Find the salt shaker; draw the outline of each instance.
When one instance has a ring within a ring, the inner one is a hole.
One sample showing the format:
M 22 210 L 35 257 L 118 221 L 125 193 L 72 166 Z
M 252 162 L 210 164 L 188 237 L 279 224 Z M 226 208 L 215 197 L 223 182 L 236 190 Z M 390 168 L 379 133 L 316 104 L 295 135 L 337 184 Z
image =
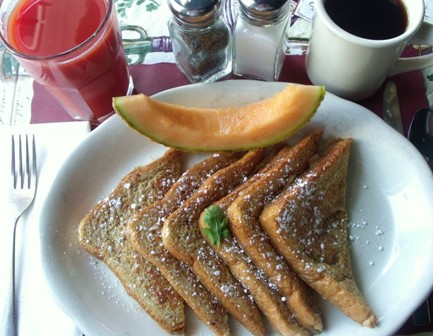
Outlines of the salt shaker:
M 232 70 L 232 40 L 231 33 L 226 22 L 223 19 L 221 13 L 221 0 L 168 0 L 170 9 L 174 16 L 169 20 L 168 25 L 170 36 L 172 40 L 172 46 L 176 61 L 179 68 L 191 82 L 210 82 L 215 81 L 229 74 Z
M 289 10 L 290 0 L 239 0 L 239 11 L 234 29 L 233 46 L 234 59 L 233 70 L 234 74 L 244 77 L 253 78 L 262 80 L 273 81 L 278 79 L 284 58 L 283 44 L 289 15 Z

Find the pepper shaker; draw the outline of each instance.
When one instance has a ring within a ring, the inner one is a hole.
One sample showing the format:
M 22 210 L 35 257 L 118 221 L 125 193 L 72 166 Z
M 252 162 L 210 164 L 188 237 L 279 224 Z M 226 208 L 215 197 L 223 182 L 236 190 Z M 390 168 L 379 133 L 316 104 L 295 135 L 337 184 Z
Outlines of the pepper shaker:
M 233 70 L 234 74 L 244 77 L 270 81 L 277 80 L 280 74 L 284 57 L 283 45 L 289 14 L 289 8 L 290 0 L 239 0 L 239 11 L 234 29 L 233 46 L 234 59 Z
M 232 71 L 232 39 L 230 31 L 226 22 L 222 19 L 221 10 L 221 4 L 220 0 L 168 0 L 170 9 L 174 16 L 169 20 L 168 25 L 170 36 L 172 40 L 172 47 L 178 67 L 186 76 L 192 82 L 210 82 L 215 81 L 227 75 Z

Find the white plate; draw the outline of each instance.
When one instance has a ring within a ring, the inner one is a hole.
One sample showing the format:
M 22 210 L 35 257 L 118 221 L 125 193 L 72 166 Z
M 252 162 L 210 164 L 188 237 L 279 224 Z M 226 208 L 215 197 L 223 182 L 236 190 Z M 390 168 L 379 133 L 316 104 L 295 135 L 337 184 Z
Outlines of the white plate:
M 380 320 L 376 329 L 361 327 L 327 304 L 322 304 L 325 330 L 322 335 L 391 335 L 398 329 L 428 294 L 433 285 L 433 181 L 431 173 L 422 157 L 410 143 L 371 112 L 355 104 L 328 94 L 316 114 L 302 133 L 322 126 L 326 136 L 352 137 L 354 141 L 349 174 L 348 207 L 351 220 L 351 233 L 354 271 L 361 289 Z M 98 200 L 106 196 L 123 176 L 136 166 L 158 158 L 167 148 L 150 142 L 127 127 L 117 116 L 113 116 L 90 134 L 72 154 L 60 171 L 46 200 L 40 227 L 43 262 L 49 285 L 56 300 L 62 309 L 73 318 L 86 336 L 105 335 L 162 335 L 166 334 L 128 296 L 115 277 L 102 263 L 89 256 L 77 243 L 77 226 L 81 219 Z M 267 97 L 281 89 L 285 84 L 250 81 L 226 81 L 210 84 L 199 84 L 182 87 L 158 94 L 157 99 L 186 105 L 209 107 L 242 104 Z M 187 333 L 193 335 L 210 335 L 210 331 L 189 312 Z M 234 335 L 248 335 L 247 331 L 234 322 Z

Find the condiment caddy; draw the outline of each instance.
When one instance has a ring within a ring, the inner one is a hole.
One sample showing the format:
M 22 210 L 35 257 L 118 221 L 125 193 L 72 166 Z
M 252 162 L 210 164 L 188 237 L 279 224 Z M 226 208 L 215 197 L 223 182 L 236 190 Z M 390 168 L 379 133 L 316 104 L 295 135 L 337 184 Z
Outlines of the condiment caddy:
M 222 15 L 221 0 L 168 0 L 169 7 L 173 15 L 168 24 L 174 55 L 179 68 L 191 82 L 211 82 L 219 80 L 232 72 L 237 76 L 269 81 L 278 80 L 284 58 L 283 44 L 289 16 L 289 0 L 237 0 L 239 7 L 233 31 L 229 28 Z

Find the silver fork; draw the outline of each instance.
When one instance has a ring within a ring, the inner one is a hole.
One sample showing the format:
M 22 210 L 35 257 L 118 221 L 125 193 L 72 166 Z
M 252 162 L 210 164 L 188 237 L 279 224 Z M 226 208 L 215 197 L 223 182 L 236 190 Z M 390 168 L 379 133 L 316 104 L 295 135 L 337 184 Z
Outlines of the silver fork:
M 8 198 L 15 211 L 16 219 L 13 225 L 11 268 L 10 290 L 7 296 L 7 303 L 6 307 L 7 311 L 5 324 L 6 335 L 17 335 L 17 321 L 16 317 L 15 290 L 15 252 L 16 232 L 17 224 L 22 215 L 29 207 L 33 201 L 35 196 L 37 184 L 37 174 L 36 153 L 35 136 L 33 135 L 30 140 L 28 135 L 23 136 L 21 135 L 12 135 L 11 168 L 11 184 L 9 188 Z

